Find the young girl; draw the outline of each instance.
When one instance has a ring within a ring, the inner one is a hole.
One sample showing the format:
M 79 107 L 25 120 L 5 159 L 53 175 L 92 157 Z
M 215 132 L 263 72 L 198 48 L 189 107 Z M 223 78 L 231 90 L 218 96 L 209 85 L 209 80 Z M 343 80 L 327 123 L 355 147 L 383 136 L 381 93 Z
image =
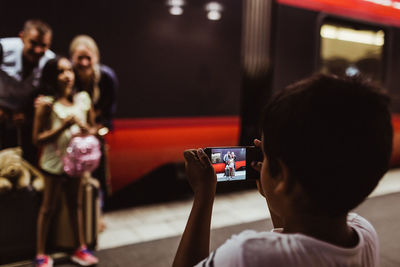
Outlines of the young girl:
M 82 178 L 68 177 L 63 170 L 62 157 L 72 137 L 82 133 L 94 134 L 97 130 L 94 124 L 94 115 L 90 98 L 86 92 L 81 92 L 74 94 L 73 88 L 75 77 L 70 61 L 63 57 L 58 57 L 48 62 L 42 72 L 41 87 L 46 96 L 37 101 L 35 112 L 33 132 L 33 142 L 41 147 L 42 152 L 38 163 L 45 176 L 45 186 L 43 200 L 38 219 L 37 230 L 37 246 L 36 267 L 52 266 L 53 262 L 51 258 L 45 254 L 45 245 L 51 219 L 62 188 L 66 191 L 67 202 L 69 210 L 70 218 L 74 233 L 79 243 L 79 247 L 71 258 L 75 262 L 83 266 L 95 265 L 99 261 L 87 250 L 84 239 L 82 220 L 82 191 L 81 186 Z

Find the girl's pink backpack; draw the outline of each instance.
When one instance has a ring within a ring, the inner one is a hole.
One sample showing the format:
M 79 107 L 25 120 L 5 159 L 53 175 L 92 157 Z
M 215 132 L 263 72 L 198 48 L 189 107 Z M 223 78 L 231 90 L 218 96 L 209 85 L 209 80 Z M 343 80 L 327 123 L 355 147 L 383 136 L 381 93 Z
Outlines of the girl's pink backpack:
M 74 177 L 80 177 L 86 171 L 91 172 L 97 168 L 99 164 L 101 156 L 100 142 L 95 136 L 91 135 L 86 135 L 84 136 L 77 136 L 73 137 L 67 147 L 66 152 L 62 159 L 64 166 L 64 170 L 69 176 Z

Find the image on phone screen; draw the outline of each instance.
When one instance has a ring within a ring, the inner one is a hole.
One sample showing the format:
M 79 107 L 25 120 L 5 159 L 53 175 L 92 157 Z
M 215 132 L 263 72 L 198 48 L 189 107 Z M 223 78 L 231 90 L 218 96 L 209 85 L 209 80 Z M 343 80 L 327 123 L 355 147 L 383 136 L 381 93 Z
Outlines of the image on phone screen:
M 211 148 L 211 162 L 215 170 L 217 177 L 218 182 L 224 181 L 245 180 L 246 178 L 246 147 L 240 148 Z

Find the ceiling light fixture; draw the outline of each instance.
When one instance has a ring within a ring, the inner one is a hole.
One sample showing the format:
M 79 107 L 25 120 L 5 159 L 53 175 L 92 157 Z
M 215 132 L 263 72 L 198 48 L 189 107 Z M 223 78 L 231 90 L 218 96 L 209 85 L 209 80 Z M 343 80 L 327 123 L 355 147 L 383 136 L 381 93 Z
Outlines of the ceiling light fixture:
M 222 16 L 223 7 L 220 3 L 216 2 L 208 2 L 210 3 L 206 4 L 205 9 L 207 12 L 207 18 L 210 20 L 215 20 L 213 21 L 220 20 Z
M 182 15 L 183 13 L 183 9 L 182 7 L 186 4 L 185 1 L 186 0 L 167 0 L 166 3 L 170 8 L 169 9 L 170 14 L 173 15 Z

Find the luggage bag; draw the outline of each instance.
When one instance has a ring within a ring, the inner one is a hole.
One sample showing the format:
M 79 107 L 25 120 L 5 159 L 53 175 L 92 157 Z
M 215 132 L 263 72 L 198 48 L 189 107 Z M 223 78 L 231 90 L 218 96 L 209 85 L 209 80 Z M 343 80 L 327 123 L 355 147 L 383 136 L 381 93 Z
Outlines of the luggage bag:
M 85 175 L 83 183 L 83 200 L 82 204 L 83 214 L 83 220 L 84 236 L 86 244 L 90 249 L 96 249 L 97 244 L 99 229 L 100 208 L 99 185 L 98 181 L 93 178 L 89 175 Z M 69 212 L 64 194 L 61 200 L 59 213 L 54 224 L 53 235 L 53 242 L 52 246 L 56 249 L 66 250 L 75 249 L 78 245 L 78 240 L 75 239 L 68 215 Z

